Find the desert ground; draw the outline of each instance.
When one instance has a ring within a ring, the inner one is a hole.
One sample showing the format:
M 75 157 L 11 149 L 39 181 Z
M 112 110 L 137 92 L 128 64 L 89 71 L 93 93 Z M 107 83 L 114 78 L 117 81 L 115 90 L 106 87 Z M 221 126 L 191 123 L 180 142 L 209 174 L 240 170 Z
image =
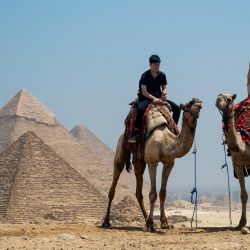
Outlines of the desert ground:
M 198 206 L 198 228 L 191 229 L 190 220 L 192 216 L 192 206 L 182 200 L 167 208 L 169 220 L 174 225 L 173 229 L 164 230 L 159 228 L 159 214 L 156 209 L 155 218 L 156 231 L 152 233 L 144 231 L 144 224 L 130 225 L 122 224 L 116 225 L 109 229 L 104 229 L 100 227 L 101 221 L 95 225 L 73 224 L 56 224 L 52 223 L 44 224 L 15 224 L 17 225 L 4 224 L 0 225 L 0 249 L 60 249 L 143 249 L 233 249 L 249 249 L 250 241 L 250 234 L 242 234 L 234 229 L 238 222 L 240 217 L 240 204 L 234 204 L 232 207 L 232 227 L 230 227 L 228 211 L 226 205 L 220 206 L 206 203 Z

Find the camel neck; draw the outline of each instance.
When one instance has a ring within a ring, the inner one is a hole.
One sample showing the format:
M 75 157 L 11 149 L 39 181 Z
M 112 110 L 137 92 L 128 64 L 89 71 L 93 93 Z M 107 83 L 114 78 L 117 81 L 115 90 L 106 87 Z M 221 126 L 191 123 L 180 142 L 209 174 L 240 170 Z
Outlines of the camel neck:
M 179 158 L 183 156 L 188 153 L 192 146 L 194 140 L 197 121 L 194 117 L 193 119 L 195 119 L 192 125 L 188 123 L 188 122 L 187 118 L 183 115 L 182 124 L 182 128 L 180 133 L 177 137 L 175 144 L 173 147 L 174 151 L 173 155 L 175 155 L 175 158 Z
M 226 125 L 225 134 L 225 135 L 228 146 L 231 150 L 238 150 L 239 148 L 239 144 L 237 134 L 235 127 L 234 113 L 231 113 L 233 114 L 229 117 L 227 123 L 229 124 L 224 124 L 225 127 Z

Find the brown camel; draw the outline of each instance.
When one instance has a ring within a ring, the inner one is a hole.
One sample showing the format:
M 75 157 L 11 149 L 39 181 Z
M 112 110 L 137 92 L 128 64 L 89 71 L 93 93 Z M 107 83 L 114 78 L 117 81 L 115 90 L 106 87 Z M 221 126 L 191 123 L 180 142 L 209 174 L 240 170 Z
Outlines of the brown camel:
M 246 215 L 246 207 L 248 196 L 245 185 L 245 179 L 243 169 L 246 166 L 250 171 L 250 147 L 242 139 L 240 132 L 237 132 L 235 128 L 234 109 L 233 110 L 234 104 L 234 99 L 236 98 L 236 94 L 232 95 L 226 94 L 220 94 L 216 100 L 216 106 L 220 111 L 222 115 L 224 125 L 226 128 L 224 131 L 227 145 L 230 149 L 232 160 L 233 169 L 239 180 L 241 192 L 242 212 L 238 227 L 239 228 L 245 227 L 247 222 Z
M 169 131 L 169 130 L 165 124 L 155 129 L 147 141 L 145 146 L 144 159 L 142 159 L 139 151 L 133 155 L 133 162 L 136 179 L 136 196 L 146 222 L 146 228 L 149 232 L 154 230 L 153 219 L 153 214 L 155 202 L 157 198 L 156 183 L 156 176 L 157 166 L 159 162 L 163 163 L 161 187 L 159 195 L 160 197 L 160 212 L 161 228 L 169 228 L 170 226 L 168 223 L 164 207 L 166 195 L 166 189 L 168 178 L 173 167 L 175 158 L 179 158 L 187 154 L 192 146 L 195 134 L 195 130 L 197 125 L 197 120 L 203 103 L 198 99 L 193 98 L 193 100 L 184 105 L 180 106 L 183 111 L 182 129 L 179 135 L 175 135 Z M 110 212 L 111 204 L 115 194 L 115 189 L 121 173 L 123 170 L 127 160 L 128 152 L 123 147 L 124 135 L 121 135 L 118 142 L 115 155 L 114 164 L 113 180 L 108 197 L 109 199 L 107 211 L 102 227 L 110 227 Z M 145 169 L 147 163 L 148 166 L 151 184 L 151 189 L 149 194 L 150 206 L 150 212 L 149 217 L 146 211 L 144 205 L 142 192 L 143 182 L 143 176 Z

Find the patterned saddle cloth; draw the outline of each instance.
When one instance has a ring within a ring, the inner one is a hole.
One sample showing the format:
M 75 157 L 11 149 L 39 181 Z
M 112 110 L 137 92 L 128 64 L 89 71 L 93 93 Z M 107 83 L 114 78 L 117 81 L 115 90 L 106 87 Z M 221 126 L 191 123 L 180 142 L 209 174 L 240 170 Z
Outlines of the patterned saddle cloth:
M 172 117 L 172 115 L 170 111 L 166 105 L 161 105 L 149 104 L 144 114 L 142 124 L 141 135 L 141 139 L 139 143 L 141 147 L 144 147 L 145 142 L 153 131 L 158 127 L 159 127 L 165 124 L 168 128 L 173 134 L 177 135 L 179 134 L 179 130 Z M 129 138 L 134 134 L 135 124 L 137 112 L 137 104 L 139 103 L 133 102 L 132 101 L 130 111 L 126 118 L 125 123 L 125 141 Z
M 172 115 L 170 111 L 166 105 L 159 105 L 149 104 L 147 108 L 143 117 L 143 122 L 142 131 L 144 134 L 146 138 L 158 127 L 159 127 L 165 124 L 168 128 L 173 134 L 177 135 L 179 134 L 179 130 L 172 117 Z
M 241 133 L 242 140 L 249 145 L 250 145 L 250 97 L 247 97 L 247 98 L 240 102 L 234 106 L 235 116 L 235 126 L 237 131 Z

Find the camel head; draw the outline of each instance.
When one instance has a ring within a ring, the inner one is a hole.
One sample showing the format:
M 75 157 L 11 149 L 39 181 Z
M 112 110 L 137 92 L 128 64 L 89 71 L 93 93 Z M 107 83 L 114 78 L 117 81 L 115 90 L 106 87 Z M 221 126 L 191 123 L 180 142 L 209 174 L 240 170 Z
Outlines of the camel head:
M 234 105 L 234 101 L 237 95 L 235 94 L 232 95 L 228 94 L 219 94 L 216 100 L 216 106 L 219 110 L 223 116 L 230 116 L 231 112 L 232 113 Z
M 193 124 L 193 126 L 196 126 L 196 122 L 199 117 L 200 111 L 202 107 L 202 101 L 197 98 L 193 98 L 191 101 L 185 104 L 180 104 L 180 108 L 182 109 L 184 113 L 183 112 L 183 117 L 185 117 L 190 125 Z

